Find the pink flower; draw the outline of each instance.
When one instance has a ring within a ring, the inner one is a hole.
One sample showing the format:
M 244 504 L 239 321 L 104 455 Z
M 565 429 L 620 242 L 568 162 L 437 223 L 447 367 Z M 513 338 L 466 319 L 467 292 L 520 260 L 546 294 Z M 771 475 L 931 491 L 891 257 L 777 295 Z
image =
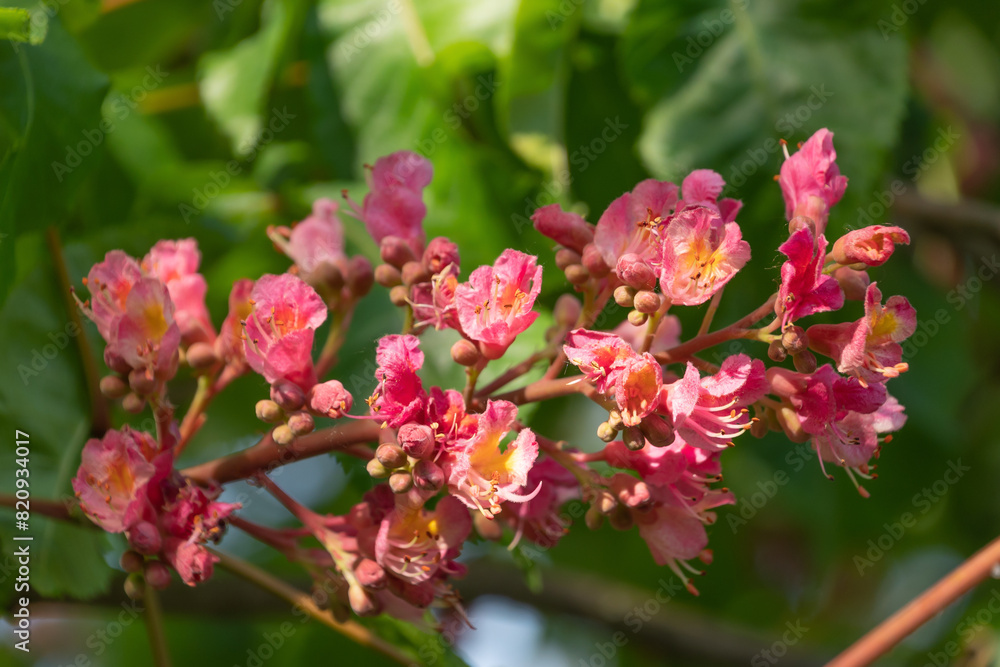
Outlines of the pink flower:
M 468 282 L 457 286 L 455 296 L 459 320 L 463 331 L 472 340 L 480 343 L 481 350 L 487 358 L 496 359 L 502 356 L 518 334 L 527 329 L 539 315 L 531 309 L 541 289 L 542 267 L 537 265 L 537 258 L 508 248 L 503 252 L 492 267 L 482 266 L 473 271 Z
M 532 214 L 531 218 L 537 231 L 565 247 L 582 254 L 586 245 L 594 240 L 594 227 L 586 222 L 583 217 L 576 213 L 564 211 L 559 204 L 555 203 L 539 208 Z
M 337 215 L 338 207 L 337 202 L 324 198 L 314 201 L 311 215 L 293 227 L 290 232 L 285 252 L 305 274 L 310 274 L 322 265 L 343 266 L 346 272 L 344 245 L 343 226 Z
M 635 355 L 627 359 L 615 382 L 615 399 L 625 426 L 637 426 L 648 415 L 658 409 L 666 391 L 662 383 L 662 369 L 654 357 L 648 352 L 641 356 Z
M 142 265 L 149 275 L 155 276 L 167 286 L 174 305 L 175 315 L 184 343 L 188 345 L 194 342 L 213 342 L 216 336 L 205 302 L 207 287 L 204 277 L 198 273 L 201 256 L 194 238 L 189 238 L 175 241 L 165 240 L 157 242 L 142 261 Z
M 485 411 L 479 415 L 477 429 L 473 437 L 457 442 L 444 461 L 450 492 L 471 508 L 478 509 L 488 518 L 500 513 L 502 501 L 523 502 L 530 500 L 539 489 L 526 495 L 517 491 L 527 483 L 527 477 L 538 455 L 538 443 L 532 431 L 525 428 L 520 431 L 514 441 L 501 450 L 500 442 L 515 425 L 518 407 L 508 401 L 488 401 Z
M 664 237 L 660 285 L 663 293 L 669 297 L 672 303 L 684 305 L 697 305 L 703 303 L 724 286 L 750 260 L 750 245 L 742 240 L 740 228 L 735 222 L 724 223 L 722 218 L 712 209 L 700 206 L 686 209 L 673 217 L 666 229 Z
M 517 505 L 512 512 L 502 515 L 514 526 L 515 536 L 512 540 L 510 549 L 523 537 L 533 543 L 545 548 L 552 548 L 567 531 L 569 527 L 565 519 L 559 516 L 559 509 L 569 500 L 580 497 L 581 493 L 580 483 L 570 471 L 550 458 L 546 458 L 535 463 L 528 474 L 527 483 L 516 492 L 525 495 L 532 489 L 539 489 L 531 500 Z
M 826 253 L 827 242 L 823 234 L 816 239 L 808 226 L 795 230 L 778 249 L 789 258 L 781 267 L 781 282 L 774 311 L 782 317 L 782 327 L 786 326 L 798 319 L 816 313 L 838 309 L 843 306 L 844 296 L 836 280 L 830 276 L 823 274 L 823 264 Z
M 630 253 L 636 254 L 655 268 L 661 254 L 661 242 L 658 235 L 664 220 L 671 215 L 678 201 L 678 187 L 673 183 L 648 179 L 641 182 L 629 193 L 625 193 L 611 203 L 602 215 L 596 226 L 594 240 L 606 264 L 611 267 L 616 267 L 621 256 Z
M 369 401 L 373 415 L 391 427 L 396 428 L 412 421 L 418 421 L 423 412 L 427 398 L 417 371 L 423 366 L 424 356 L 419 347 L 419 340 L 413 335 L 387 335 L 379 340 L 376 356 L 378 366 L 375 375 L 379 383 Z
M 253 311 L 250 299 L 254 286 L 254 280 L 244 278 L 234 282 L 229 297 L 229 311 L 223 323 L 215 343 L 215 354 L 239 374 L 245 372 L 247 365 L 244 341 L 243 324 Z
M 256 283 L 251 294 L 252 313 L 245 321 L 245 355 L 250 366 L 271 384 L 283 378 L 307 391 L 317 381 L 312 359 L 312 349 L 315 331 L 326 319 L 328 309 L 315 290 L 300 279 L 289 274 L 262 276 Z
M 125 425 L 121 431 L 109 430 L 101 440 L 91 438 L 82 450 L 82 460 L 77 475 L 72 481 L 74 491 L 80 502 L 80 507 L 90 520 L 107 532 L 116 533 L 124 532 L 141 520 L 153 509 L 149 497 L 149 486 L 166 477 L 172 467 L 172 456 L 169 450 L 161 453 L 155 440 L 146 433 L 134 431 Z
M 189 586 L 194 586 L 211 578 L 214 571 L 214 564 L 219 561 L 218 557 L 208 551 L 201 545 L 195 542 L 173 538 L 168 538 L 165 542 L 163 552 L 164 559 L 176 570 L 183 581 Z
M 581 328 L 573 330 L 567 335 L 563 350 L 568 360 L 579 368 L 600 393 L 607 394 L 614 388 L 619 377 L 628 362 L 638 356 L 635 350 L 619 336 L 611 333 L 586 330 Z
M 113 339 L 107 348 L 120 357 L 132 368 L 146 372 L 149 377 L 155 376 L 161 379 L 169 379 L 176 370 L 180 340 L 180 330 L 174 318 L 174 306 L 167 288 L 159 279 L 146 277 L 136 281 L 126 299 L 124 313 L 116 318 L 113 325 Z
M 876 225 L 849 232 L 836 241 L 832 250 L 833 259 L 844 266 L 859 263 L 873 267 L 882 265 L 892 256 L 896 243 L 909 244 L 910 240 L 909 234 L 902 228 L 894 226 L 886 226 Z
M 440 568 L 458 556 L 463 543 L 471 531 L 472 523 L 468 508 L 455 496 L 446 496 L 439 501 L 432 512 L 410 502 L 406 496 L 397 496 L 395 509 L 381 522 L 375 545 L 375 555 L 377 563 L 390 572 L 410 583 L 421 583 L 436 576 Z
M 436 441 L 449 446 L 460 440 L 467 440 L 474 437 L 478 428 L 478 415 L 474 413 L 468 413 L 461 393 L 453 389 L 443 390 L 438 387 L 432 387 L 427 405 L 427 415 L 426 422 L 434 428 L 436 435 Z
M 370 235 L 380 244 L 388 236 L 395 236 L 407 241 L 417 255 L 422 252 L 425 236 L 422 225 L 426 212 L 426 207 L 422 199 L 422 192 L 432 179 L 433 169 L 429 161 L 414 152 L 400 151 L 377 160 L 372 171 L 371 192 L 365 197 L 360 215 Z
M 760 400 L 767 388 L 763 363 L 758 359 L 751 360 L 745 353 L 728 357 L 715 375 L 701 379 L 697 369 L 689 362 L 684 377 L 667 387 L 667 405 L 673 418 L 675 431 L 687 444 L 709 452 L 718 451 L 732 445 L 732 439 L 744 433 L 752 423 L 744 406 Z
M 874 413 L 884 402 L 886 395 L 884 385 L 864 386 L 853 378 L 845 378 L 836 373 L 830 365 L 824 365 L 811 374 L 798 373 L 783 368 L 773 367 L 767 370 L 767 378 L 771 392 L 781 397 L 794 413 L 795 422 L 786 426 L 792 436 L 802 433 L 816 435 L 824 433 L 830 425 L 851 411 L 866 414 Z M 785 415 L 786 422 L 789 416 Z
M 85 282 L 91 294 L 91 298 L 83 311 L 97 326 L 102 338 L 109 343 L 113 341 L 115 320 L 124 313 L 127 298 L 134 284 L 142 278 L 143 274 L 138 262 L 120 250 L 114 250 L 107 253 L 104 260 L 92 267 Z
M 807 332 L 811 348 L 836 360 L 840 372 L 857 376 L 862 383 L 879 382 L 897 376 L 908 369 L 908 364 L 902 362 L 902 347 L 898 344 L 914 333 L 917 323 L 915 310 L 903 296 L 892 296 L 883 308 L 881 303 L 882 295 L 875 282 L 867 287 L 865 302 L 865 316 L 854 322 L 828 325 L 813 325 Z
M 836 161 L 836 153 L 833 147 L 833 134 L 824 128 L 819 130 L 803 144 L 798 152 L 786 159 L 780 170 L 779 180 L 786 206 L 786 217 L 790 222 L 799 215 L 811 219 L 815 225 L 816 234 L 821 235 L 825 229 L 830 208 L 842 198 L 847 185 L 847 177 L 841 176 Z
M 438 330 L 449 328 L 461 330 L 456 305 L 456 292 L 459 285 L 457 278 L 458 269 L 456 264 L 448 264 L 442 271 L 433 275 L 430 281 L 413 285 L 411 292 L 411 299 L 416 326 L 433 326 Z

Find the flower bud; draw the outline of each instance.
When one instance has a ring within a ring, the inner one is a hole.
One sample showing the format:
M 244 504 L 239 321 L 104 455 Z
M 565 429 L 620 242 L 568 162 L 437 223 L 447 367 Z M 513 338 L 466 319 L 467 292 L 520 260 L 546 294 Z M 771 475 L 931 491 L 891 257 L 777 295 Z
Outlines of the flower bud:
M 774 417 L 786 435 L 792 442 L 803 443 L 809 440 L 811 436 L 802 429 L 801 423 L 794 409 L 788 406 L 782 406 L 781 409 L 774 411 Z
M 129 385 L 134 392 L 142 397 L 150 394 L 156 389 L 156 379 L 152 374 L 151 370 L 147 373 L 146 369 L 134 369 L 129 374 Z
M 415 486 L 419 489 L 426 491 L 436 491 L 443 487 L 445 480 L 445 476 L 442 468 L 432 461 L 424 459 L 417 462 L 413 467 L 412 474 Z
M 645 324 L 648 319 L 648 315 L 637 310 L 633 310 L 629 312 L 627 319 L 634 326 L 641 326 Z
M 609 523 L 615 530 L 622 531 L 630 530 L 634 524 L 634 520 L 631 512 L 623 505 L 619 504 L 608 516 Z
M 305 395 L 301 388 L 293 383 L 279 379 L 270 387 L 270 398 L 282 408 L 287 411 L 295 411 L 301 409 L 305 402 Z
M 144 571 L 145 580 L 156 590 L 164 590 L 169 586 L 171 579 L 171 573 L 169 569 L 165 564 L 158 560 L 151 560 L 146 563 Z
M 353 404 L 353 399 L 351 395 L 339 380 L 331 380 L 314 385 L 310 390 L 307 396 L 309 409 L 315 414 L 333 418 L 338 418 L 349 412 Z
M 138 573 L 131 573 L 126 579 L 124 583 L 124 592 L 129 598 L 135 601 L 142 601 L 145 590 L 145 583 L 143 577 Z
M 622 416 L 619 410 L 615 409 L 609 410 L 609 418 L 607 423 L 616 430 L 620 430 L 624 427 L 623 420 Z
M 432 455 L 435 448 L 435 438 L 432 429 L 424 424 L 404 424 L 398 431 L 398 441 L 403 450 L 407 455 L 417 459 L 423 459 Z
M 625 284 L 637 290 L 651 290 L 655 288 L 657 280 L 655 272 L 649 264 L 635 253 L 627 253 L 619 258 L 616 271 L 618 275 Z
M 119 375 L 107 375 L 100 379 L 100 390 L 102 395 L 110 399 L 118 399 L 124 397 L 130 390 L 128 385 Z
M 631 508 L 637 508 L 649 505 L 653 501 L 650 487 L 644 482 L 640 480 L 630 486 L 622 489 L 619 493 L 618 500 Z
M 770 342 L 768 349 L 768 355 L 771 360 L 777 362 L 783 362 L 787 356 L 787 352 L 779 338 Z
M 580 264 L 573 264 L 565 268 L 565 274 L 567 279 L 571 284 L 579 286 L 584 284 L 591 278 L 585 267 Z
M 373 616 L 378 614 L 381 610 L 381 606 L 374 597 L 369 594 L 360 586 L 355 585 L 349 587 L 348 594 L 349 603 L 353 611 L 359 616 Z
M 436 237 L 429 242 L 423 254 L 423 264 L 431 275 L 439 273 L 451 265 L 458 267 L 460 263 L 459 250 L 457 245 L 449 239 L 445 237 Z
M 431 279 L 431 275 L 422 262 L 416 261 L 409 261 L 403 267 L 401 273 L 403 284 L 410 286 L 418 283 L 427 282 Z
M 612 427 L 608 422 L 602 422 L 597 429 L 597 434 L 598 438 L 605 442 L 609 443 L 613 441 L 617 438 L 617 430 Z
M 384 442 L 376 448 L 375 458 L 388 469 L 393 469 L 398 468 L 406 463 L 406 455 L 403 450 L 398 444 L 391 442 Z
M 106 346 L 104 353 L 104 360 L 109 369 L 123 376 L 127 376 L 131 369 L 131 366 L 119 355 L 115 352 L 111 346 Z
M 598 495 L 593 504 L 598 508 L 601 513 L 606 515 L 611 513 L 618 505 L 617 501 L 611 493 L 603 489 Z
M 582 309 L 579 299 L 569 293 L 560 295 L 556 302 L 553 313 L 556 322 L 561 326 L 568 328 L 573 327 L 579 319 Z
M 330 292 L 338 292 L 345 286 L 345 278 L 340 268 L 336 265 L 326 261 L 323 261 L 318 264 L 310 278 Z
M 142 571 L 145 560 L 143 556 L 137 551 L 129 549 L 124 552 L 120 559 L 120 565 L 123 570 L 129 573 L 134 573 Z
M 781 344 L 789 354 L 796 355 L 800 353 L 808 348 L 808 339 L 805 332 L 801 327 L 793 325 L 784 330 L 781 337 Z
M 641 450 L 645 445 L 645 439 L 641 431 L 638 427 L 628 427 L 623 432 L 623 439 L 624 443 L 629 450 L 636 451 Z
M 148 555 L 156 555 L 160 550 L 162 545 L 162 541 L 160 533 L 157 527 L 149 521 L 139 521 L 127 530 L 127 536 L 130 546 L 136 551 L 141 554 Z
M 276 402 L 268 399 L 262 399 L 257 402 L 255 406 L 255 410 L 257 418 L 262 421 L 268 423 L 277 423 L 283 421 L 284 416 L 282 411 Z
M 409 300 L 409 287 L 403 285 L 399 285 L 392 288 L 389 293 L 390 302 L 395 306 L 400 307 L 406 306 Z
M 815 356 L 810 350 L 804 350 L 804 351 L 793 356 L 793 363 L 796 370 L 801 373 L 813 373 L 817 368 L 818 364 Z
M 366 463 L 366 470 L 372 478 L 379 479 L 385 478 L 389 476 L 389 472 L 386 468 L 377 458 L 373 458 Z
M 359 584 L 368 589 L 373 590 L 379 590 L 385 587 L 387 582 L 387 576 L 384 569 L 373 560 L 368 558 L 363 558 L 355 568 L 354 572 Z
M 465 339 L 461 339 L 454 344 L 451 349 L 451 355 L 453 360 L 460 365 L 469 367 L 478 363 L 481 358 L 479 351 L 475 344 L 470 341 Z
M 289 416 L 288 425 L 294 436 L 301 436 L 312 432 L 315 428 L 315 423 L 313 417 L 307 412 L 299 412 Z
M 863 270 L 856 270 L 847 266 L 843 266 L 835 270 L 832 275 L 837 281 L 844 293 L 846 299 L 856 301 L 864 301 L 868 285 L 871 281 L 869 274 Z
M 384 262 L 401 270 L 407 262 L 416 260 L 413 250 L 407 241 L 397 236 L 387 236 L 381 241 L 380 248 L 380 254 L 381 258 Z
M 616 303 L 620 306 L 626 308 L 632 308 L 634 304 L 634 298 L 636 294 L 636 289 L 624 285 L 620 285 L 615 289 L 613 294 Z
M 402 281 L 402 276 L 400 270 L 388 264 L 381 264 L 374 268 L 374 277 L 376 282 L 383 287 L 390 288 L 400 285 Z
M 360 254 L 350 258 L 348 262 L 347 276 L 345 282 L 346 286 L 355 298 L 360 298 L 366 295 L 371 289 L 374 283 L 374 271 L 369 260 Z
M 642 313 L 649 314 L 655 313 L 661 307 L 661 300 L 659 295 L 652 291 L 646 290 L 642 290 L 637 292 L 633 300 L 633 307 L 638 311 Z
M 272 429 L 272 438 L 277 445 L 284 446 L 288 446 L 294 441 L 295 435 L 291 428 L 286 424 L 281 424 Z
M 391 473 L 388 483 L 393 493 L 398 494 L 405 493 L 411 489 L 413 485 L 413 477 L 409 472 L 401 471 Z
M 580 254 L 568 248 L 559 248 L 555 254 L 555 263 L 559 269 L 565 271 L 570 266 L 576 264 L 580 264 L 582 261 Z
M 670 419 L 658 414 L 650 414 L 641 421 L 639 428 L 646 440 L 652 445 L 658 447 L 664 447 L 673 443 L 675 436 L 673 425 Z
M 599 248 L 594 243 L 589 243 L 584 248 L 582 256 L 582 263 L 591 275 L 598 279 L 606 276 L 610 273 L 611 269 L 604 260 Z
M 503 526 L 493 519 L 487 517 L 480 512 L 476 512 L 473 519 L 474 526 L 478 534 L 485 539 L 493 541 L 497 541 L 501 539 L 503 535 Z
M 597 508 L 595 505 L 591 505 L 587 510 L 584 517 L 586 526 L 591 530 L 598 530 L 602 525 L 605 517 Z
M 145 399 L 135 393 L 128 393 L 122 400 L 122 406 L 125 411 L 134 414 L 138 414 L 142 412 L 145 406 Z
M 219 358 L 216 356 L 213 345 L 200 341 L 191 344 L 187 351 L 186 357 L 188 365 L 193 369 L 198 370 L 206 370 L 214 366 L 219 362 Z

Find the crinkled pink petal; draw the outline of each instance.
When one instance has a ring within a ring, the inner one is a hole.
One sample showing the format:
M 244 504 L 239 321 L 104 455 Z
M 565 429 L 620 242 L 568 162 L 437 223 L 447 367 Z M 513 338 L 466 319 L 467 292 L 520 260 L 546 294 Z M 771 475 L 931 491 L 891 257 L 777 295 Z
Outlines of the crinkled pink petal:
M 561 245 L 582 254 L 584 247 L 594 239 L 594 227 L 587 223 L 581 215 L 575 213 L 564 211 L 559 204 L 555 203 L 537 209 L 531 216 L 535 229 L 545 236 L 555 241 Z

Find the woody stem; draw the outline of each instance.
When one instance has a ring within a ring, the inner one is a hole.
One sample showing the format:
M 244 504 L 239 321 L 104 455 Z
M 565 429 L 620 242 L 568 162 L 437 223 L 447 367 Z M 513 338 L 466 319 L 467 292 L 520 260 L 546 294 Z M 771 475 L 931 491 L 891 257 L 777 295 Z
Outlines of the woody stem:
M 730 325 L 713 333 L 697 336 L 682 344 L 654 355 L 662 363 L 674 363 L 702 350 L 726 341 L 740 338 L 759 339 L 759 331 L 748 327 L 762 318 L 772 311 L 777 295 L 773 293 L 767 301 L 751 313 Z
M 994 567 L 1000 560 L 1000 537 L 991 542 L 902 609 L 872 630 L 829 663 L 827 667 L 861 667 L 872 664 L 875 660 L 888 652 L 902 640 L 989 576 Z
M 143 599 L 145 607 L 145 623 L 154 660 L 155 667 L 170 667 L 171 663 L 163 625 L 163 615 L 159 600 L 158 593 L 149 583 L 145 582 L 143 594 Z

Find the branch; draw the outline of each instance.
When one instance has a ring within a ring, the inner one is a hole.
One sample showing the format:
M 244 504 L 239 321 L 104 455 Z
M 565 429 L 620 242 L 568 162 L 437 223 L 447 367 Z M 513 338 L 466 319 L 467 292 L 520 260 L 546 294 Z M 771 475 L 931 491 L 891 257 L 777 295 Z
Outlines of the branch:
M 593 389 L 582 374 L 568 377 L 551 380 L 543 379 L 532 383 L 524 387 L 495 396 L 492 400 L 508 400 L 518 405 L 545 400 L 576 393 L 587 393 L 588 389 Z
M 254 446 L 236 453 L 182 470 L 183 474 L 198 484 L 207 485 L 214 483 L 221 484 L 249 477 L 260 471 L 269 471 L 279 466 L 337 450 L 349 450 L 356 445 L 376 441 L 381 428 L 377 423 L 368 419 L 355 420 L 347 420 L 337 425 L 297 438 L 288 446 L 277 445 L 269 434 Z
M 714 346 L 725 341 L 740 338 L 757 338 L 757 329 L 746 328 L 773 312 L 775 300 L 777 299 L 777 294 L 772 294 L 765 303 L 746 316 L 726 327 L 709 334 L 698 336 L 680 345 L 654 355 L 660 363 L 673 363 L 684 359 L 697 352 Z
M 960 231 L 986 233 L 1000 240 L 1000 209 L 987 203 L 974 200 L 966 200 L 955 203 L 943 203 L 929 199 L 918 194 L 907 192 L 897 198 L 892 208 L 893 213 L 920 226 L 951 232 Z
M 881 656 L 888 652 L 902 640 L 989 576 L 993 568 L 1000 560 L 1000 537 L 991 542 L 917 598 L 871 631 L 829 663 L 827 667 L 860 667 L 871 664 Z
M 143 600 L 145 604 L 146 618 L 146 626 L 150 645 L 156 667 L 172 667 L 164 630 L 162 609 L 156 589 L 147 582 L 144 583 Z

